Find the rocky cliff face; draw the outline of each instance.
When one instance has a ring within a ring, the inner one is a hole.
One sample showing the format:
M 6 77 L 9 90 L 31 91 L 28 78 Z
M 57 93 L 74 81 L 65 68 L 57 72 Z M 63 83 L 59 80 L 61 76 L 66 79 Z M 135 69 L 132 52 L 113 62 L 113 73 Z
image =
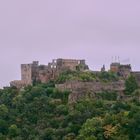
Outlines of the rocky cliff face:
M 116 91 L 118 94 L 118 96 L 123 96 L 123 92 L 125 88 L 125 83 L 124 81 L 108 82 L 107 83 L 101 82 L 95 82 L 97 81 L 91 82 L 87 82 L 73 81 L 69 81 L 63 84 L 57 84 L 56 87 L 57 88 L 60 90 L 65 91 L 63 90 L 68 90 L 72 93 L 69 96 L 69 102 L 72 103 L 70 102 L 75 102 L 80 99 L 83 98 L 87 97 L 87 96 L 92 98 L 96 97 L 96 94 L 100 93 L 98 92 L 109 91 Z

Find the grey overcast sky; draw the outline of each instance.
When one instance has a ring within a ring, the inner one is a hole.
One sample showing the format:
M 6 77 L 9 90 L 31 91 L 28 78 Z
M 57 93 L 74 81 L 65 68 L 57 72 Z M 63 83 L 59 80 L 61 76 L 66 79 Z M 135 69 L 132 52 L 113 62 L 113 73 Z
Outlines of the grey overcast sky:
M 121 61 L 129 58 L 131 63 L 134 70 L 140 70 L 139 60 L 140 46 L 140 0 L 0 0 L 0 87 L 8 85 L 9 81 L 16 79 L 20 79 L 20 63 L 29 63 L 34 60 L 39 60 L 41 64 L 46 64 L 54 58 L 84 58 L 92 69 L 99 69 L 104 63 L 108 67 L 111 62 L 111 56 L 120 56 Z

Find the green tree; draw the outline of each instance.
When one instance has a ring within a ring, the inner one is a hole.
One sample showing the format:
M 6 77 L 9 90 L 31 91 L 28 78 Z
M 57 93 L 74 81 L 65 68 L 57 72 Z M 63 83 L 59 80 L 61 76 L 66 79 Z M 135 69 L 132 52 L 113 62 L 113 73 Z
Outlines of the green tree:
M 92 140 L 90 139 L 97 140 L 95 139 L 103 140 L 105 139 L 104 136 L 103 122 L 101 118 L 97 117 L 95 117 L 91 119 L 88 119 L 84 125 L 83 124 L 81 131 L 80 129 L 80 133 L 78 137 L 78 140 L 82 139 L 83 140 Z
M 6 136 L 0 133 L 0 140 L 6 140 Z
M 129 95 L 133 93 L 137 88 L 138 90 L 138 84 L 135 77 L 131 75 L 125 82 L 125 93 Z
M 14 124 L 10 126 L 9 129 L 9 133 L 8 133 L 10 137 L 10 138 L 18 136 L 19 132 L 20 132 L 16 125 Z
M 133 97 L 134 95 L 135 100 L 140 101 L 140 89 L 135 90 L 133 93 Z
M 8 124 L 6 120 L 4 120 L 0 119 L 0 133 L 5 134 L 7 134 L 8 130 Z
M 2 104 L 1 106 L 0 104 L 0 118 L 6 118 L 8 114 L 8 109 L 6 105 Z

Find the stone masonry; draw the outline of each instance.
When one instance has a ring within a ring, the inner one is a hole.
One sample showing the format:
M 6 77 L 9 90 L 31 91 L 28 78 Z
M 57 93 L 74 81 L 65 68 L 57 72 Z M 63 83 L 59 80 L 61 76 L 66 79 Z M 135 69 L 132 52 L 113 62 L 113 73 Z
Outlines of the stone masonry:
M 63 91 L 67 90 L 71 92 L 69 96 L 69 101 L 70 103 L 75 102 L 79 99 L 87 97 L 96 97 L 96 94 L 103 91 L 114 91 L 118 93 L 118 97 L 122 97 L 124 96 L 125 84 L 125 79 L 129 77 L 130 74 L 134 75 L 140 86 L 140 72 L 133 72 L 131 68 L 131 65 L 123 65 L 117 62 L 110 64 L 110 71 L 117 74 L 117 75 L 121 77 L 122 80 L 111 82 L 103 83 L 105 82 L 95 81 L 90 82 L 74 81 L 68 81 L 62 84 L 58 84 L 54 86 L 60 90 Z M 86 65 L 85 60 L 70 59 L 66 59 L 58 58 L 60 59 L 55 59 L 47 65 L 39 65 L 39 61 L 33 61 L 32 63 L 28 64 L 21 64 L 21 80 L 17 80 L 13 81 L 10 82 L 10 85 L 19 89 L 27 86 L 37 82 L 42 83 L 47 83 L 51 80 L 55 80 L 61 73 L 68 70 L 75 71 L 85 71 L 89 70 L 88 65 Z M 98 71 L 92 71 L 96 76 L 96 73 L 105 72 L 105 66 L 104 65 L 100 72 Z
M 67 90 L 71 92 L 71 94 L 69 96 L 69 103 L 71 103 L 75 102 L 80 99 L 87 97 L 87 96 L 91 98 L 95 98 L 98 93 L 105 91 L 113 91 L 117 92 L 119 97 L 123 97 L 123 92 L 125 89 L 125 84 L 124 80 L 121 80 L 119 81 L 106 83 L 102 82 L 95 82 L 97 81 L 89 82 L 72 81 L 68 81 L 63 84 L 60 84 L 56 85 L 56 89 L 57 88 L 61 91 L 66 91 L 64 90 L 68 91 Z
M 46 83 L 50 81 L 50 80 L 54 80 L 55 78 L 59 76 L 59 74 L 63 72 L 63 71 L 70 70 L 74 71 L 77 70 L 83 71 L 85 70 L 89 70 L 88 65 L 86 65 L 85 60 L 69 59 L 64 59 L 58 58 L 60 59 L 55 59 L 50 63 L 47 64 L 49 65 L 39 65 L 39 63 L 38 61 L 34 61 L 30 64 L 21 64 L 21 80 L 19 80 L 11 81 L 10 84 L 11 86 L 19 88 L 25 87 L 29 85 L 31 85 L 35 82 Z
M 117 74 L 125 79 L 129 77 L 132 71 L 131 66 L 130 64 L 124 65 L 121 64 L 117 62 L 116 63 L 112 63 L 110 66 L 110 71 L 116 73 Z

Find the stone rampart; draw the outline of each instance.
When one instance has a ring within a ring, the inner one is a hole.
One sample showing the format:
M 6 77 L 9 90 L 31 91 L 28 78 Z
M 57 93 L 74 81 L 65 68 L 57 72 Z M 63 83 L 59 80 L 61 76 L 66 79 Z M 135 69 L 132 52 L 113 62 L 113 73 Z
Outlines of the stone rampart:
M 72 93 L 69 96 L 69 100 L 70 102 L 74 102 L 81 98 L 88 96 L 91 97 L 95 97 L 99 92 L 106 91 L 115 91 L 119 93 L 117 94 L 122 94 L 125 89 L 125 82 L 123 81 L 110 82 L 106 83 L 102 82 L 95 82 L 97 81 L 91 82 L 87 82 L 73 81 L 69 81 L 63 84 L 57 84 L 56 87 L 57 88 L 62 91 L 67 90 L 68 90 Z

